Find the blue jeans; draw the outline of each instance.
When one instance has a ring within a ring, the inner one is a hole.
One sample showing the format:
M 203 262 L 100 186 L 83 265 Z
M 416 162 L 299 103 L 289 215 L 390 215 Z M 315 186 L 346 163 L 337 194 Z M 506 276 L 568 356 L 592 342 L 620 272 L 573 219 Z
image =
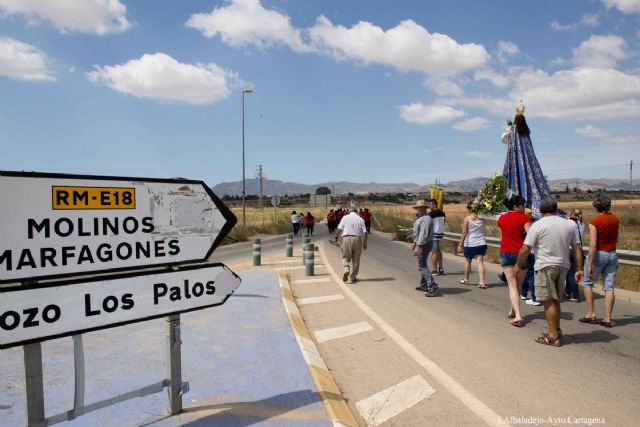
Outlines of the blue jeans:
M 534 279 L 535 275 L 534 266 L 535 262 L 535 258 L 534 254 L 530 254 L 527 260 L 527 264 L 528 266 L 526 275 L 522 285 L 521 295 L 526 298 L 530 290 L 531 293 L 531 299 L 536 302 Z
M 428 257 L 433 245 L 432 242 L 430 242 L 423 246 L 420 254 L 417 258 L 418 267 L 421 277 L 420 282 L 420 286 L 427 288 L 428 290 L 432 290 L 437 287 L 430 270 L 427 264 Z
M 596 251 L 593 263 L 593 276 L 591 280 L 588 276 L 588 262 L 586 263 L 584 272 L 585 278 L 583 284 L 584 287 L 592 287 L 600 274 L 602 274 L 603 286 L 603 290 L 608 291 L 613 291 L 614 287 L 615 277 L 619 267 L 618 258 L 616 252 Z M 590 253 L 588 257 L 592 257 Z
M 565 293 L 568 297 L 573 299 L 580 300 L 580 294 L 578 285 L 575 280 L 575 276 L 576 268 L 574 259 L 571 253 L 570 260 L 570 267 L 567 273 L 566 280 L 566 284 Z

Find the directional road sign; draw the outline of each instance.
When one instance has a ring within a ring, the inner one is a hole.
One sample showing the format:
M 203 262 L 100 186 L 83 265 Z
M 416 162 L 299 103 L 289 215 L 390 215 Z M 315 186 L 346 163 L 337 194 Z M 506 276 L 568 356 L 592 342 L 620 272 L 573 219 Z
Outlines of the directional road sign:
M 175 265 L 206 260 L 238 220 L 202 181 L 67 175 L 0 171 L 0 272 L 0 283 L 27 281 L 165 265 Z
M 238 287 L 242 279 L 222 264 L 212 264 L 186 267 L 177 271 L 170 271 L 153 274 L 139 273 L 64 282 L 55 282 L 56 286 L 16 287 L 0 288 L 0 349 L 38 341 L 72 335 L 219 305 L 223 304 Z

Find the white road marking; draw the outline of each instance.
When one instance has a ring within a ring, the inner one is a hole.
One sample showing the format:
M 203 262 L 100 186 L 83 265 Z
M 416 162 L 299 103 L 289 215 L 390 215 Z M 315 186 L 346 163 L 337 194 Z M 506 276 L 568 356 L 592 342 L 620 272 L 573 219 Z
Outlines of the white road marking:
M 381 424 L 393 417 L 412 407 L 424 399 L 436 392 L 421 375 L 417 375 L 394 386 L 390 387 L 375 394 L 356 403 L 356 407 L 361 415 L 365 420 L 366 426 L 376 426 Z
M 366 304 L 347 286 L 342 282 L 341 278 L 326 261 L 326 257 L 323 244 L 319 249 L 320 255 L 327 266 L 328 271 L 347 296 L 349 296 L 360 309 L 382 330 L 392 339 L 412 358 L 450 392 L 460 400 L 463 404 L 477 415 L 489 426 L 495 426 L 508 427 L 509 424 L 500 423 L 505 420 L 451 377 L 434 362 L 426 357 L 421 352 L 399 333 L 387 323 Z
M 330 295 L 315 297 L 301 298 L 297 300 L 298 305 L 302 305 L 322 303 L 324 302 L 335 301 L 344 299 L 344 296 L 340 294 L 336 294 L 334 295 Z
M 316 283 L 326 282 L 330 282 L 333 280 L 325 276 L 325 278 L 309 279 L 295 280 L 294 283 L 295 285 L 299 284 Z
M 369 331 L 373 330 L 373 327 L 367 322 L 361 322 L 328 329 L 327 329 L 314 332 L 315 337 L 317 342 L 321 343 L 332 340 L 346 337 Z
M 276 271 L 284 271 L 294 269 L 303 269 L 306 267 L 303 265 L 297 265 L 293 266 L 281 267 L 272 268 L 268 268 Z M 326 267 L 322 264 L 316 264 L 315 263 L 314 268 L 323 268 Z

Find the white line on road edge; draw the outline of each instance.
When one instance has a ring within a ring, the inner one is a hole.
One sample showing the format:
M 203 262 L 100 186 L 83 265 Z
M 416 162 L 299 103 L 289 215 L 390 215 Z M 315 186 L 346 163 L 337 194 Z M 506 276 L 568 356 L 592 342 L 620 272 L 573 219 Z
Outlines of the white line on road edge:
M 317 342 L 320 343 L 332 340 L 346 337 L 373 330 L 373 327 L 367 322 L 360 322 L 333 328 L 313 332 Z
M 412 407 L 424 399 L 436 392 L 421 375 L 417 375 L 398 384 L 381 391 L 356 403 L 356 407 L 368 426 L 376 426 Z
M 310 371 L 311 376 L 323 401 L 330 419 L 334 427 L 357 427 L 358 425 L 343 397 L 341 392 L 318 351 L 316 346 L 311 337 L 294 302 L 294 298 L 286 274 L 279 272 L 279 283 L 282 297 L 294 335 Z
M 297 304 L 300 305 L 315 304 L 320 303 L 340 300 L 344 299 L 344 296 L 340 294 L 331 295 L 315 297 L 301 298 L 297 300 Z
M 325 276 L 325 278 L 309 279 L 295 280 L 294 283 L 295 285 L 299 284 L 316 283 L 326 282 L 330 282 L 333 280 Z
M 462 402 L 467 407 L 477 415 L 488 425 L 506 427 L 510 425 L 500 423 L 503 419 L 499 417 L 496 413 L 451 377 L 434 362 L 429 359 L 425 356 L 407 340 L 388 324 L 355 294 L 349 287 L 345 285 L 327 261 L 324 245 L 319 245 L 319 253 L 330 274 L 331 274 L 335 281 L 363 312 L 386 333 L 411 357 L 450 392 Z

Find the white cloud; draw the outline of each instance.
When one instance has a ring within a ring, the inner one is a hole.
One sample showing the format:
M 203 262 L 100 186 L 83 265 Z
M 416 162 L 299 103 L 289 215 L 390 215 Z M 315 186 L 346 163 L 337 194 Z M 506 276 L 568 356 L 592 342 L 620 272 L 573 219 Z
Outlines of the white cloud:
M 425 80 L 424 85 L 428 87 L 434 91 L 438 96 L 451 96 L 458 97 L 464 95 L 463 89 L 457 84 L 449 80 L 443 78 L 433 77 Z
M 591 125 L 586 125 L 585 127 L 575 130 L 576 133 L 586 137 L 598 140 L 606 143 L 619 144 L 636 144 L 640 143 L 640 137 L 636 136 L 623 136 L 623 137 L 611 135 L 608 131 L 595 127 Z
M 411 20 L 403 21 L 395 27 L 385 30 L 368 22 L 360 22 L 350 28 L 332 24 L 328 18 L 319 16 L 314 27 L 308 30 L 313 46 L 339 60 L 350 59 L 367 64 L 380 64 L 393 67 L 403 72 L 416 71 L 431 75 L 450 76 L 469 69 L 480 67 L 488 61 L 489 55 L 482 45 L 472 43 L 461 44 L 444 34 L 430 33 L 423 27 Z
M 607 9 L 615 8 L 625 14 L 640 13 L 640 0 L 601 0 L 606 5 Z
M 522 99 L 527 107 L 526 115 L 558 119 L 593 119 L 597 120 L 630 117 L 640 117 L 640 76 L 611 69 L 598 69 L 578 68 L 560 71 L 550 74 L 542 70 L 526 68 L 512 68 L 509 74 L 513 76 L 514 85 L 507 97 L 478 97 L 468 96 L 460 98 L 450 98 L 440 100 L 447 105 L 481 109 L 499 115 L 513 115 L 517 103 Z
M 494 85 L 500 88 L 506 88 L 511 84 L 511 80 L 509 75 L 501 74 L 489 69 L 477 71 L 474 75 L 474 80 L 479 81 L 486 80 L 490 82 Z
M 181 63 L 164 53 L 144 54 L 140 59 L 132 60 L 120 65 L 110 66 L 95 66 L 95 70 L 86 74 L 89 80 L 97 84 L 103 84 L 118 92 L 159 101 L 184 103 L 198 105 L 210 104 L 227 98 L 231 92 L 230 86 L 239 82 L 237 75 L 221 68 L 214 63 L 193 65 Z
M 234 46 L 254 45 L 261 48 L 278 43 L 287 45 L 293 50 L 299 52 L 309 51 L 310 49 L 302 40 L 300 31 L 292 26 L 288 15 L 263 8 L 259 0 L 232 0 L 227 6 L 215 8 L 209 13 L 199 13 L 191 15 L 185 25 L 198 30 L 205 36 L 209 38 L 219 34 L 224 42 Z
M 414 103 L 407 105 L 402 105 L 397 107 L 400 111 L 400 116 L 408 123 L 431 124 L 445 122 L 461 117 L 466 114 L 462 111 L 458 110 L 446 105 L 426 105 L 419 103 Z
M 515 55 L 519 53 L 519 49 L 517 45 L 511 42 L 503 41 L 498 41 L 498 52 L 497 57 L 499 61 L 505 63 L 508 59 L 508 57 Z
M 627 56 L 626 49 L 626 43 L 622 37 L 610 35 L 608 36 L 600 36 L 594 35 L 587 40 L 581 43 L 581 45 L 573 50 L 574 62 L 579 66 L 587 68 L 614 68 L 620 60 L 624 60 Z
M 33 46 L 11 38 L 0 38 L 0 75 L 20 80 L 41 81 L 54 81 L 56 80 L 46 66 L 47 59 L 45 54 Z
M 489 125 L 489 121 L 484 118 L 480 117 L 472 117 L 474 118 L 469 118 L 457 124 L 453 125 L 453 128 L 464 132 L 470 132 L 481 129 L 487 128 Z
M 571 30 L 584 27 L 591 28 L 597 27 L 600 23 L 598 14 L 586 14 L 582 16 L 580 21 L 565 25 L 561 24 L 557 21 L 553 21 L 549 24 L 551 28 L 557 31 L 567 30 Z
M 9 15 L 24 15 L 31 20 L 43 20 L 48 21 L 61 32 L 78 32 L 102 35 L 117 32 L 121 32 L 131 27 L 126 15 L 126 7 L 118 0 L 19 0 L 0 0 L 0 10 Z
M 466 155 L 472 157 L 482 158 L 486 158 L 493 157 L 494 153 L 490 151 L 470 150 L 463 153 Z

